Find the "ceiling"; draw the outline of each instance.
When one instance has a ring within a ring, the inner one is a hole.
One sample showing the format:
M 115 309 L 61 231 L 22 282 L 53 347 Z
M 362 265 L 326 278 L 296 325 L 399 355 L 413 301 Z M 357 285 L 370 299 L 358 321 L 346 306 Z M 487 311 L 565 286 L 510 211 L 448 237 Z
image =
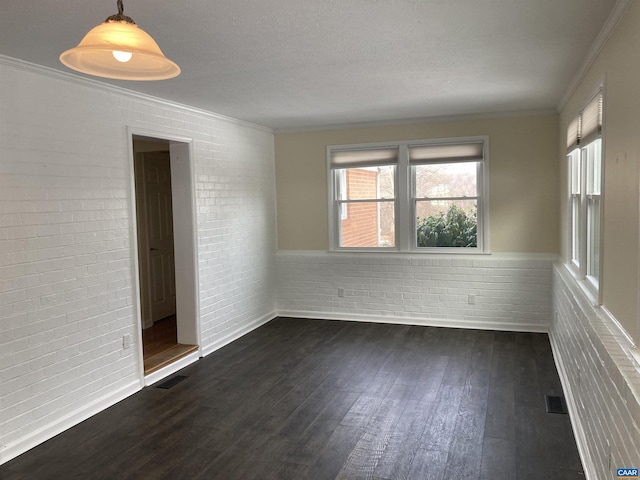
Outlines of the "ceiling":
M 155 82 L 100 80 L 129 89 L 280 130 L 369 122 L 380 122 L 448 116 L 550 110 L 556 108 L 614 7 L 615 0 L 261 0 L 124 0 L 124 12 L 154 37 L 165 54 L 182 67 L 182 74 L 174 79 Z M 117 11 L 116 0 L 1 0 L 0 54 L 63 71 L 70 71 L 57 60 L 61 52 L 75 46 L 89 30 Z

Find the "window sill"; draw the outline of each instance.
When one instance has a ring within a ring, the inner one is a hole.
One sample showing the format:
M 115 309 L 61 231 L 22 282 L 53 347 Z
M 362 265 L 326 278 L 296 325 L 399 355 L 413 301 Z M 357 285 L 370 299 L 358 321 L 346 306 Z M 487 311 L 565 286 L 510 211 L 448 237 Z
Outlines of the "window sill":
M 345 253 L 351 253 L 364 254 L 362 253 L 389 255 L 418 255 L 432 255 L 469 256 L 476 256 L 491 255 L 491 252 L 475 250 L 461 249 L 454 249 L 456 248 L 437 250 L 433 249 L 417 250 L 419 249 L 405 251 L 394 249 L 382 249 L 346 248 L 328 250 L 327 253 L 336 253 L 340 254 Z
M 579 288 L 580 288 L 592 306 L 599 307 L 600 305 L 598 292 L 592 284 L 579 273 L 573 265 L 568 263 L 563 264 L 567 271 L 571 274 Z

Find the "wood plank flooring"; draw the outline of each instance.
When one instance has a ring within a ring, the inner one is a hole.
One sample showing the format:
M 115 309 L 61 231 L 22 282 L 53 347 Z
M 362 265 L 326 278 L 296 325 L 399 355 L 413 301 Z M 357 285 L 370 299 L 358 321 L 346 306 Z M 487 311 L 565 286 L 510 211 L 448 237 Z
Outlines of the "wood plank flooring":
M 563 395 L 546 334 L 536 334 L 278 318 L 178 373 L 189 377 L 168 390 L 150 387 L 0 467 L 2 480 L 79 478 L 88 479 L 361 479 L 520 479 L 584 479 L 568 415 L 546 414 L 544 394 Z

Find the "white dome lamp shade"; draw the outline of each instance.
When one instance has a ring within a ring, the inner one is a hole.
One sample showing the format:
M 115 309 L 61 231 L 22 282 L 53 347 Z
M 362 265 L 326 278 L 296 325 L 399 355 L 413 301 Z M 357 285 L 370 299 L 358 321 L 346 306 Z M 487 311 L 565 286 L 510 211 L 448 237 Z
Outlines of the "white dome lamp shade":
M 63 52 L 59 57 L 61 62 L 68 67 L 79 72 L 106 78 L 136 81 L 169 79 L 178 76 L 181 71 L 179 66 L 165 56 L 151 36 L 138 27 L 131 17 L 123 15 L 123 5 L 122 0 L 117 0 L 118 14 L 111 16 L 103 23 L 90 30 L 76 47 Z

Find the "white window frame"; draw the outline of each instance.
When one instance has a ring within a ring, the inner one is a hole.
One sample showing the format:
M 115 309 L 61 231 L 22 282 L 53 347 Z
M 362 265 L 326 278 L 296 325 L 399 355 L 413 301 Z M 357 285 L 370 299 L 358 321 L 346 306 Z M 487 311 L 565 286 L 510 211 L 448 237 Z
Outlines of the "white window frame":
M 602 139 L 598 138 L 582 148 L 583 160 L 586 180 L 584 192 L 585 202 L 586 245 L 585 279 L 595 291 L 599 290 L 601 263 L 600 253 L 602 244 L 602 163 Z M 591 228 L 591 224 L 595 218 L 598 223 L 597 233 L 594 235 Z M 591 213 L 597 203 L 597 217 Z M 594 261 L 592 257 L 596 257 L 597 269 L 593 266 Z M 598 245 L 596 254 L 595 242 Z M 594 172 L 598 178 L 594 179 Z M 596 159 L 598 164 L 594 166 Z
M 329 206 L 328 210 L 330 251 L 368 251 L 372 252 L 391 251 L 396 251 L 398 243 L 398 162 L 392 163 L 395 169 L 394 178 L 394 189 L 395 197 L 391 199 L 366 199 L 340 200 L 340 196 L 346 196 L 346 176 L 344 168 L 355 168 L 355 165 L 347 165 L 343 168 L 337 169 L 332 169 L 332 157 L 334 153 L 345 152 L 365 153 L 367 151 L 376 151 L 388 149 L 399 149 L 396 142 L 381 142 L 375 143 L 327 146 L 327 165 L 329 192 Z M 340 247 L 340 222 L 348 217 L 346 205 L 374 201 L 380 203 L 394 202 L 395 234 L 395 247 Z M 376 166 L 375 162 L 367 162 L 364 166 Z M 385 160 L 378 165 L 390 165 Z
M 488 187 L 489 165 L 489 136 L 475 136 L 434 139 L 342 145 L 331 145 L 327 147 L 328 214 L 329 240 L 330 251 L 367 252 L 378 252 L 458 254 L 489 254 L 488 230 L 489 220 L 489 191 Z M 416 243 L 415 194 L 415 180 L 409 160 L 409 149 L 413 147 L 443 145 L 461 145 L 471 143 L 482 143 L 482 160 L 478 161 L 477 176 L 477 247 L 417 247 Z M 342 217 L 342 203 L 338 201 L 341 186 L 339 177 L 332 168 L 332 155 L 336 152 L 348 150 L 355 151 L 390 147 L 398 149 L 398 160 L 395 172 L 395 247 L 340 247 L 340 221 Z
M 337 180 L 339 187 L 340 197 L 346 197 L 346 170 L 339 170 L 339 177 Z M 343 203 L 340 207 L 340 220 L 346 220 L 348 217 L 348 207 L 347 203 Z
M 568 239 L 566 265 L 595 306 L 601 304 L 601 294 L 604 197 L 603 193 L 604 183 L 604 121 L 603 117 L 604 87 L 600 86 L 568 126 L 567 166 L 568 176 L 567 234 Z M 594 102 L 600 102 L 600 114 L 599 126 L 594 129 L 592 122 L 588 132 L 583 132 L 583 115 L 586 110 L 594 107 Z M 599 225 L 595 237 L 590 227 L 593 220 L 592 210 L 597 203 L 599 211 L 597 218 Z M 594 172 L 599 177 L 594 179 Z M 593 267 L 597 263 L 597 270 Z
M 584 238 L 581 229 L 581 225 L 583 216 L 581 211 L 583 203 L 582 196 L 583 191 L 582 170 L 582 154 L 580 148 L 575 148 L 568 154 L 569 186 L 569 206 L 568 204 L 569 239 L 568 262 L 575 273 L 579 272 L 581 266 L 584 262 L 581 253 L 581 242 Z

